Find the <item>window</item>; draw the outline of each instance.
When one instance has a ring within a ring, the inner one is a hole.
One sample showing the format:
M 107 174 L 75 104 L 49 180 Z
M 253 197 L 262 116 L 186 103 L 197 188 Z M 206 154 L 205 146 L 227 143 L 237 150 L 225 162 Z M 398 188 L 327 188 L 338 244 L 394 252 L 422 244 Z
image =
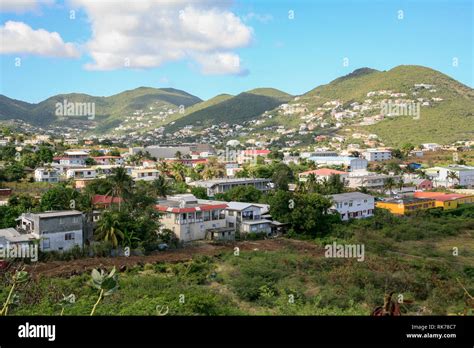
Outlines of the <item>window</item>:
M 79 218 L 76 216 L 74 217 L 73 218 L 73 223 L 78 223 L 79 222 Z
M 50 249 L 50 239 L 48 238 L 44 238 L 43 241 L 43 250 Z
M 212 210 L 212 220 L 218 220 L 219 218 L 219 210 Z
M 224 210 L 219 210 L 219 219 L 225 219 L 225 214 Z
M 204 217 L 204 221 L 210 221 L 210 212 L 208 211 L 204 211 L 203 213 Z
M 66 233 L 65 236 L 65 240 L 75 240 L 75 234 L 73 233 Z
M 64 224 L 64 218 L 60 217 L 59 222 L 59 224 Z
M 196 218 L 197 220 L 201 220 L 202 218 L 202 212 L 198 211 L 196 213 Z

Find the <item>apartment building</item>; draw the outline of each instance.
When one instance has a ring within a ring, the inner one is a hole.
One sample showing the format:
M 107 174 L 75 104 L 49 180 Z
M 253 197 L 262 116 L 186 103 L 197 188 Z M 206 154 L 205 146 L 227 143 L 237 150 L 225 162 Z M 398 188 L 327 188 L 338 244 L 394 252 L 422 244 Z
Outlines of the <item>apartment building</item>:
M 367 161 L 372 162 L 377 161 L 375 162 L 389 160 L 393 157 L 391 151 L 387 150 L 379 149 L 368 149 L 363 152 L 362 151 L 362 155 Z
M 86 167 L 80 168 L 71 168 L 66 171 L 66 178 L 71 179 L 92 179 L 96 178 L 97 174 L 97 172 L 94 168 Z
M 55 183 L 59 182 L 60 176 L 60 172 L 58 169 L 54 168 L 46 168 L 40 167 L 42 168 L 36 168 L 34 173 L 35 181 L 38 182 L 42 182 Z
M 193 194 L 181 194 L 179 195 L 169 196 L 164 200 L 160 200 L 154 208 L 162 213 L 161 221 L 162 229 L 168 229 L 173 231 L 180 240 L 186 242 L 203 239 L 217 239 L 221 240 L 234 239 L 235 235 L 235 227 L 227 227 L 225 210 L 228 205 L 224 202 L 197 199 Z
M 359 192 L 351 192 L 349 193 L 336 194 L 328 196 L 333 202 L 333 206 L 330 208 L 334 211 L 337 211 L 340 215 L 342 220 L 346 221 L 353 218 L 365 218 L 373 216 L 375 207 L 374 202 L 374 197 L 370 195 Z
M 133 168 L 131 171 L 131 175 L 134 181 L 135 180 L 139 180 L 152 181 L 159 177 L 160 173 L 159 170 L 152 168 Z
M 342 156 L 312 156 L 307 159 L 314 162 L 319 165 L 331 166 L 332 165 L 342 165 L 348 168 L 349 171 L 364 170 L 367 168 L 368 162 L 366 159 L 356 157 Z

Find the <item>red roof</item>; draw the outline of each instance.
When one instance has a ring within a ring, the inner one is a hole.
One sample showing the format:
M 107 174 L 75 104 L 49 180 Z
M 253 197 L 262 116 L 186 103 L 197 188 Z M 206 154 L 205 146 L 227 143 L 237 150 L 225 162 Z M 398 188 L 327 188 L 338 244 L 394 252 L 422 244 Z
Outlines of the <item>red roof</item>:
M 228 205 L 226 204 L 204 204 L 194 207 L 181 208 L 175 207 L 171 207 L 163 205 L 156 205 L 155 208 L 160 211 L 166 212 L 177 213 L 187 213 L 199 211 L 208 211 L 218 209 L 224 209 L 228 207 Z
M 98 156 L 94 157 L 91 158 L 95 159 L 119 159 L 122 157 L 120 156 Z
M 122 201 L 123 200 L 119 197 L 114 197 L 106 195 L 95 195 L 92 199 L 92 204 L 102 204 L 109 205 L 113 202 L 114 203 L 118 203 Z
M 247 155 L 267 155 L 272 151 L 268 150 L 244 150 L 244 154 Z
M 415 191 L 414 196 L 418 198 L 431 198 L 440 201 L 445 201 L 468 197 L 467 195 L 438 192 L 416 192 Z
M 301 173 L 301 174 L 306 175 L 315 174 L 313 175 L 320 176 L 324 176 L 337 175 L 335 174 L 342 175 L 346 175 L 349 173 L 342 171 L 326 168 L 321 168 L 321 169 L 306 171 Z

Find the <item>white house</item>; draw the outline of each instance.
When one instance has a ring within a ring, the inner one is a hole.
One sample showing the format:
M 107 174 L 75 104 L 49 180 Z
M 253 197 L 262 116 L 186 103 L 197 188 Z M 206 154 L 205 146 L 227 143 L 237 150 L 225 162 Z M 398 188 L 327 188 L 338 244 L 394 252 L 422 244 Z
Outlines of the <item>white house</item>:
M 206 188 L 208 197 L 213 197 L 217 193 L 224 193 L 235 187 L 242 186 L 252 186 L 261 191 L 267 191 L 272 188 L 270 179 L 262 178 L 235 178 L 231 179 L 223 179 L 201 180 L 192 182 L 188 185 L 196 187 L 202 187 Z
M 333 203 L 332 209 L 340 214 L 342 220 L 348 220 L 352 218 L 365 218 L 373 216 L 375 207 L 374 197 L 370 195 L 358 192 L 352 192 L 348 193 L 336 194 L 327 196 L 332 199 Z
M 37 182 L 44 182 L 55 183 L 59 182 L 60 175 L 60 171 L 58 169 L 54 168 L 46 168 L 40 167 L 42 168 L 36 168 L 34 174 L 36 183 Z
M 225 211 L 227 223 L 228 227 L 234 228 L 242 234 L 252 233 L 264 233 L 268 235 L 272 232 L 272 221 L 261 217 L 263 215 L 269 212 L 270 205 L 239 202 L 227 202 L 228 206 Z
M 456 185 L 465 186 L 469 188 L 474 187 L 474 167 L 461 165 L 455 165 L 457 166 L 436 167 L 430 168 L 426 170 L 426 174 L 429 176 L 433 183 L 434 187 L 444 186 L 445 187 L 451 187 Z M 454 175 L 450 174 L 453 173 Z
M 39 246 L 41 251 L 66 251 L 76 246 L 83 247 L 83 217 L 82 212 L 74 210 L 66 211 L 55 211 L 39 213 L 23 213 L 17 220 L 17 231 L 21 234 L 28 234 L 40 240 Z
M 152 181 L 159 177 L 160 173 L 160 171 L 156 169 L 152 168 L 133 168 L 131 171 L 131 175 L 134 180 L 139 180 Z
M 307 158 L 319 165 L 323 165 L 327 166 L 334 165 L 343 165 L 347 167 L 351 171 L 360 170 L 364 170 L 367 168 L 368 162 L 366 159 L 356 157 L 342 156 L 315 156 Z
M 69 179 L 73 178 L 74 179 L 93 179 L 97 176 L 97 172 L 95 169 L 86 167 L 84 168 L 71 168 L 66 171 L 66 177 Z
M 181 194 L 179 195 L 169 196 L 164 200 L 160 200 L 154 208 L 162 213 L 161 221 L 162 229 L 167 229 L 172 230 L 179 239 L 186 242 L 203 239 L 218 239 L 223 240 L 235 238 L 235 228 L 231 228 L 227 227 L 225 210 L 228 206 L 225 202 L 197 199 L 193 194 Z
M 392 155 L 391 151 L 387 150 L 379 149 L 368 149 L 363 152 L 362 151 L 362 156 L 370 162 L 375 161 L 384 161 L 392 159 Z

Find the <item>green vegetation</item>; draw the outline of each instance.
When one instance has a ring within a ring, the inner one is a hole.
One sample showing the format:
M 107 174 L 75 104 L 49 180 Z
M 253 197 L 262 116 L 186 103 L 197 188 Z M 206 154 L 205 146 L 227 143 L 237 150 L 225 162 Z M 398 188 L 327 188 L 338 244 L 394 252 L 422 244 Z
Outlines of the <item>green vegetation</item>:
M 199 127 L 215 125 L 219 124 L 220 122 L 237 123 L 253 119 L 263 113 L 264 111 L 273 109 L 281 104 L 286 102 L 292 99 L 290 95 L 278 90 L 269 88 L 262 88 L 249 91 L 230 98 L 225 97 L 217 102 L 209 103 L 210 105 L 193 112 L 188 113 L 173 124 L 168 126 L 167 130 L 171 132 L 185 126 L 192 125 Z
M 280 239 L 278 248 L 260 250 L 259 242 L 268 243 L 272 241 L 255 241 L 252 248 L 235 253 L 231 245 L 227 251 L 213 257 L 194 255 L 192 261 L 176 263 L 147 263 L 121 271 L 117 290 L 108 297 L 102 298 L 95 311 L 96 315 L 219 315 L 369 315 L 374 308 L 382 304 L 384 294 L 392 291 L 403 296 L 402 315 L 425 315 L 472 314 L 466 293 L 474 294 L 474 222 L 474 207 L 467 207 L 460 210 L 437 214 L 427 213 L 406 217 L 396 217 L 379 210 L 373 218 L 334 225 L 331 232 L 324 237 L 304 241 Z M 90 287 L 90 275 L 85 273 L 66 278 L 56 277 L 51 278 L 39 277 L 18 285 L 18 305 L 9 311 L 9 315 L 57 315 L 61 294 L 75 294 L 76 302 L 67 308 L 63 315 L 88 315 L 98 298 L 98 289 Z M 340 244 L 365 244 L 365 258 L 362 263 L 353 258 L 324 258 L 324 246 L 335 241 Z M 0 300 L 5 302 L 11 286 L 0 286 Z M 458 249 L 457 257 L 453 251 L 453 247 Z

